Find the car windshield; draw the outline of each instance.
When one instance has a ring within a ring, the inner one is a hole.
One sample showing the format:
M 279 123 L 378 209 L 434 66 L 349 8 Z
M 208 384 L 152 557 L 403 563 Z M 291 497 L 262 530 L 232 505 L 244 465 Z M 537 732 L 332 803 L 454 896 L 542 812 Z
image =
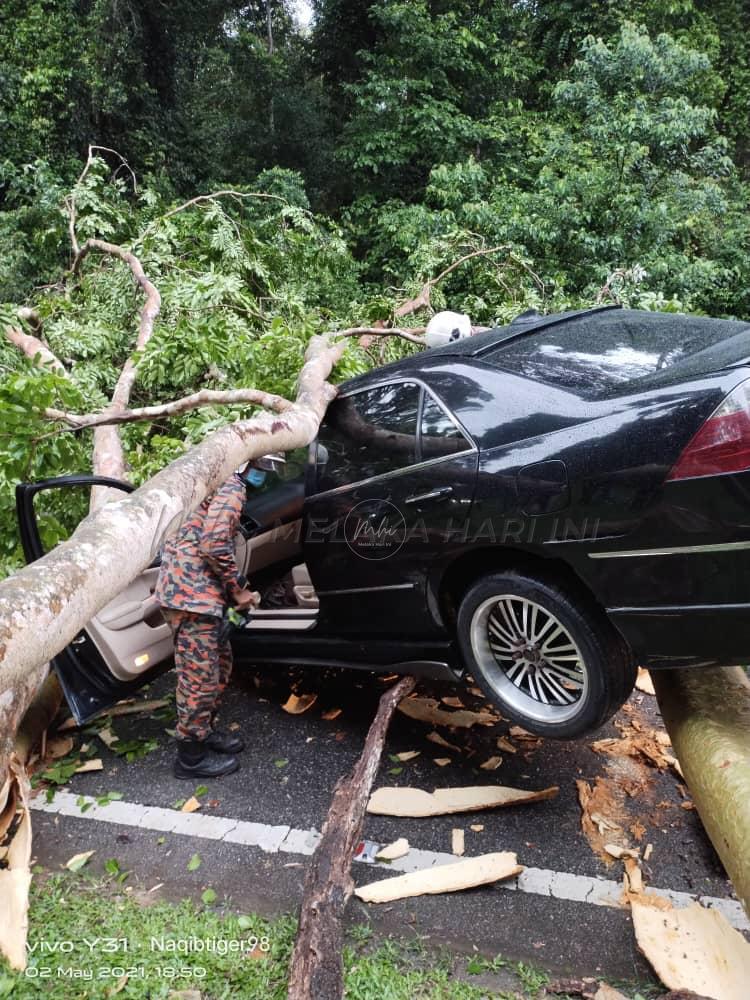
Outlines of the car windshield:
M 543 327 L 481 354 L 482 360 L 510 372 L 576 392 L 586 398 L 599 399 L 632 390 L 634 384 L 658 372 L 662 372 L 743 332 L 750 333 L 750 327 L 743 323 L 692 316 L 654 313 L 632 310 L 619 310 L 580 316 L 570 321 Z M 746 351 L 750 354 L 750 336 Z

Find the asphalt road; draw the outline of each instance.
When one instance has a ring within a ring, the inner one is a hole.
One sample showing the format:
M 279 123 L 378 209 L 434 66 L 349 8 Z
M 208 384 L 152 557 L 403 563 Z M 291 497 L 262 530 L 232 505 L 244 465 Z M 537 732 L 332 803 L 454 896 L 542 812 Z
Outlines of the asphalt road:
M 366 920 L 389 932 L 423 935 L 429 944 L 529 961 L 556 973 L 650 980 L 650 968 L 637 951 L 627 907 L 593 905 L 593 892 L 575 896 L 586 878 L 621 881 L 621 863 L 608 864 L 595 854 L 583 834 L 575 781 L 613 775 L 613 760 L 593 751 L 587 742 L 526 744 L 515 738 L 516 754 L 498 751 L 495 740 L 509 730 L 508 724 L 439 732 L 464 749 L 458 754 L 425 740 L 432 727 L 396 713 L 376 785 L 410 785 L 427 788 L 501 783 L 531 790 L 558 784 L 560 792 L 553 800 L 492 811 L 424 819 L 367 816 L 364 837 L 382 844 L 406 836 L 412 847 L 440 854 L 451 853 L 451 828 L 465 829 L 467 856 L 498 850 L 515 850 L 521 865 L 579 877 L 554 877 L 573 891 L 546 895 L 541 891 L 510 891 L 499 885 L 449 895 L 425 896 L 382 906 L 367 906 L 354 898 L 348 910 L 351 921 Z M 356 672 L 249 671 L 238 668 L 222 709 L 222 725 L 236 724 L 249 744 L 238 773 L 208 784 L 199 814 L 307 831 L 322 828 L 334 783 L 355 762 L 385 683 L 373 676 Z M 233 906 L 269 914 L 292 910 L 299 904 L 308 853 L 266 852 L 261 848 L 182 833 L 161 834 L 151 829 L 76 815 L 34 812 L 34 853 L 41 864 L 56 868 L 76 852 L 95 848 L 92 869 L 114 856 L 144 890 L 161 882 L 159 894 L 178 899 L 210 885 Z M 694 810 L 684 809 L 685 795 L 676 773 L 618 759 L 616 766 L 635 769 L 623 809 L 653 853 L 644 867 L 646 883 L 661 889 L 732 900 L 731 887 Z M 158 739 L 158 749 L 128 764 L 90 735 L 82 739 L 95 742 L 105 770 L 75 775 L 68 787 L 75 795 L 96 796 L 117 790 L 125 802 L 168 809 L 194 792 L 194 785 L 172 777 L 173 744 L 166 731 L 174 722 L 150 717 L 116 717 L 112 727 L 121 739 Z M 655 699 L 635 691 L 629 712 L 620 721 L 660 726 Z M 316 703 L 303 715 L 289 715 L 281 707 L 292 685 L 318 695 Z M 455 688 L 422 686 L 419 692 L 436 696 L 460 695 L 467 707 L 480 707 L 483 701 Z M 356 863 L 353 876 L 359 885 L 387 875 L 382 868 Z M 150 698 L 172 693 L 173 675 L 167 674 L 147 691 Z M 504 758 L 498 770 L 486 772 L 478 766 L 495 753 Z M 198 872 L 186 871 L 187 860 L 197 851 L 204 860 Z M 420 756 L 401 765 L 389 755 L 419 750 Z M 440 768 L 433 758 L 452 756 L 452 764 Z M 342 711 L 328 722 L 321 715 L 334 707 Z M 597 736 L 619 736 L 611 724 Z

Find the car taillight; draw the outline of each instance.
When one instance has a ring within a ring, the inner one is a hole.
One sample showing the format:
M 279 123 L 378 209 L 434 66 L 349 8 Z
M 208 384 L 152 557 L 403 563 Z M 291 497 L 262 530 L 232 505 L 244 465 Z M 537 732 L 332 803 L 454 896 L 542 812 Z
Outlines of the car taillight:
M 667 478 L 668 481 L 742 471 L 750 469 L 750 380 L 738 384 L 701 427 L 685 448 Z

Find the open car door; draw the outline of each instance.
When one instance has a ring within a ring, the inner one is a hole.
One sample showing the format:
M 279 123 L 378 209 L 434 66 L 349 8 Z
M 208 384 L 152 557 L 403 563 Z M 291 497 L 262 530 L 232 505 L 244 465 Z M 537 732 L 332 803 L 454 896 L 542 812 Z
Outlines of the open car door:
M 149 682 L 170 666 L 173 649 L 171 630 L 164 620 L 154 594 L 159 567 L 157 561 L 134 579 L 88 623 L 86 627 L 52 662 L 70 709 L 77 722 L 81 723 Z M 22 546 L 27 562 L 33 562 L 69 536 L 82 518 L 87 515 L 91 486 L 102 486 L 128 493 L 134 490 L 133 485 L 103 477 L 78 475 L 20 484 L 16 488 L 16 509 Z

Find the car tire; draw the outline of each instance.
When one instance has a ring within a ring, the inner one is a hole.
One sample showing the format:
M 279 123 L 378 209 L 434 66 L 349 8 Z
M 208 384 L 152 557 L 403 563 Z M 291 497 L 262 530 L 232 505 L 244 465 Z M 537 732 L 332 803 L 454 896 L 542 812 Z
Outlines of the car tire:
M 556 582 L 533 577 L 520 572 L 508 571 L 485 575 L 471 586 L 460 603 L 457 619 L 457 636 L 465 667 L 503 716 L 540 736 L 571 740 L 597 730 L 618 710 L 633 690 L 637 669 L 631 650 L 600 609 L 585 593 L 575 593 L 571 598 Z

